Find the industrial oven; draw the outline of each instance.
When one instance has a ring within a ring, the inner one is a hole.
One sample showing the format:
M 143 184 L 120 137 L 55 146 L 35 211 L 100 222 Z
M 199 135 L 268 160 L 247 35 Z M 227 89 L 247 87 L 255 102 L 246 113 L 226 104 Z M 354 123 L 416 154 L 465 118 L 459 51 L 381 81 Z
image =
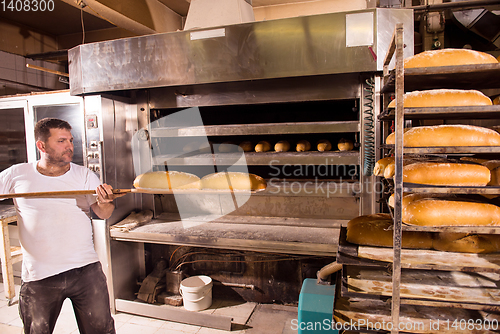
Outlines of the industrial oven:
M 69 51 L 70 93 L 83 99 L 87 165 L 99 170 L 103 180 L 116 188 L 130 188 L 137 174 L 155 170 L 184 171 L 202 176 L 218 171 L 244 171 L 264 177 L 268 185 L 265 191 L 249 195 L 221 194 L 130 194 L 117 200 L 117 210 L 107 222 L 100 225 L 96 234 L 115 310 L 159 317 L 158 310 L 145 303 L 135 301 L 139 280 L 152 272 L 159 261 L 166 260 L 168 271 L 209 275 L 218 283 L 213 292 L 259 302 L 296 303 L 303 278 L 314 277 L 317 270 L 335 259 L 340 226 L 356 216 L 377 212 L 377 194 L 382 191 L 370 171 L 378 156 L 374 148 L 379 132 L 375 119 L 379 109 L 380 71 L 396 22 L 405 24 L 405 56 L 413 55 L 413 12 L 405 9 L 369 9 L 365 10 L 232 25 L 210 29 L 176 32 L 81 45 Z M 226 152 L 223 146 L 234 147 L 245 140 L 254 144 L 262 140 L 271 142 L 308 140 L 313 148 L 306 152 Z M 153 219 L 126 231 L 112 228 L 132 211 L 153 211 Z M 352 151 L 338 151 L 335 146 L 342 138 L 356 143 Z M 331 151 L 317 152 L 315 143 L 326 138 L 334 145 Z

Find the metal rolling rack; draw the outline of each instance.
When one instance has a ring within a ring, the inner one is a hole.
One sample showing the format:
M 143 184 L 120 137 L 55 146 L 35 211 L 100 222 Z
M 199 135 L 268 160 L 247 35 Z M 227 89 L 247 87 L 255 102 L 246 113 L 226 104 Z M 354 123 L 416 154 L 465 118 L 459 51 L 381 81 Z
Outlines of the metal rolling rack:
M 500 234 L 500 227 L 430 227 L 410 226 L 402 223 L 402 196 L 403 192 L 424 193 L 469 194 L 500 194 L 500 187 L 448 187 L 426 186 L 402 183 L 403 154 L 418 154 L 422 155 L 437 154 L 451 155 L 482 154 L 500 154 L 500 147 L 437 147 L 403 148 L 402 141 L 404 119 L 480 119 L 497 118 L 500 114 L 500 106 L 475 107 L 403 108 L 402 101 L 404 91 L 439 88 L 459 88 L 463 89 L 500 88 L 500 64 L 454 66 L 431 68 L 422 68 L 403 70 L 402 41 L 402 27 L 397 25 L 391 46 L 384 62 L 388 64 L 395 50 L 396 56 L 396 72 L 390 74 L 384 70 L 384 85 L 381 93 L 387 93 L 395 90 L 397 103 L 394 111 L 385 111 L 378 116 L 380 121 L 395 121 L 396 146 L 381 145 L 382 149 L 395 149 L 396 168 L 394 185 L 396 198 L 394 212 L 394 249 L 356 246 L 345 241 L 345 228 L 341 232 L 338 261 L 344 265 L 341 287 L 342 296 L 357 298 L 359 303 L 365 303 L 375 310 L 381 305 L 376 304 L 391 301 L 392 333 L 399 333 L 400 317 L 419 319 L 427 325 L 432 326 L 432 321 L 426 323 L 422 316 L 416 317 L 418 312 L 412 314 L 409 306 L 418 308 L 422 307 L 437 311 L 447 309 L 451 318 L 469 316 L 466 312 L 470 312 L 470 317 L 479 315 L 485 322 L 493 318 L 497 322 L 499 309 L 497 285 L 478 281 L 484 278 L 493 282 L 497 281 L 500 270 L 500 254 L 468 254 L 434 251 L 401 249 L 402 231 L 449 232 L 465 233 Z M 348 317 L 354 311 L 340 303 L 338 313 Z M 469 280 L 472 277 L 479 278 L 474 287 L 455 283 Z M 381 267 L 392 272 L 392 278 L 384 277 Z M 352 269 L 361 266 L 366 269 L 357 272 Z M 495 312 L 497 316 L 492 316 L 487 312 Z M 430 317 L 432 312 L 425 311 Z M 449 280 L 450 284 L 442 282 Z M 457 276 L 450 280 L 450 276 Z M 483 292 L 486 298 L 482 298 Z

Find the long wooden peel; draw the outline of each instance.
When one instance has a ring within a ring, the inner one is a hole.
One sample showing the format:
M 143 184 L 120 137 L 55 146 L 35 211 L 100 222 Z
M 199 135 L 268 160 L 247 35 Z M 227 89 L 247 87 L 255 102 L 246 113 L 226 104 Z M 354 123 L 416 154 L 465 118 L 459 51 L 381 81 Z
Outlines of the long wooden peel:
M 139 188 L 132 189 L 113 189 L 113 194 L 139 193 L 152 194 L 228 194 L 233 193 L 242 195 L 245 194 L 251 194 L 262 191 L 265 189 L 253 190 L 248 190 L 238 191 L 226 189 L 222 190 L 213 190 L 209 189 L 205 190 L 197 189 L 161 189 Z M 1 194 L 0 199 L 26 197 L 37 198 L 60 197 L 83 195 L 91 195 L 95 194 L 95 190 L 73 190 L 71 191 L 57 191 L 41 192 L 21 193 Z
M 4 194 L 0 195 L 0 199 L 14 198 L 25 197 L 60 197 L 80 195 L 92 195 L 97 192 L 94 190 L 73 190 L 69 191 L 58 191 L 40 192 L 18 193 Z M 134 192 L 135 189 L 113 189 L 113 194 L 120 194 L 125 193 Z

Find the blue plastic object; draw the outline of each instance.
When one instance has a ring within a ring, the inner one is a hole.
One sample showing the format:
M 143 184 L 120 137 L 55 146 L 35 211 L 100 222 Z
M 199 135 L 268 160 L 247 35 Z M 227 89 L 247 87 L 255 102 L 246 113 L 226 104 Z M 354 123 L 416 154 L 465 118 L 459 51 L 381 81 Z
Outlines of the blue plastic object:
M 325 333 L 332 334 L 337 334 L 340 332 L 335 329 L 335 323 L 333 320 L 333 315 L 335 295 L 335 285 L 320 285 L 316 284 L 316 279 L 305 279 L 303 283 L 299 297 L 298 314 L 298 322 L 296 326 L 299 334 L 321 334 Z

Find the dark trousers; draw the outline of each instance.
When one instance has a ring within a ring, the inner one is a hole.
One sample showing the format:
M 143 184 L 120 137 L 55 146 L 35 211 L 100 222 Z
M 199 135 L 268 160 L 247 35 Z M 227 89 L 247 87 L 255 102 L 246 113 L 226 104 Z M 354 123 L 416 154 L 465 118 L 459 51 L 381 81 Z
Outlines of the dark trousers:
M 74 269 L 37 281 L 23 282 L 21 287 L 19 301 L 19 309 L 24 328 L 24 334 L 49 334 L 53 331 L 64 301 L 67 297 L 71 300 L 80 333 L 85 334 L 115 334 L 114 322 L 110 311 L 109 296 L 106 283 L 106 278 L 102 270 L 100 261 L 83 267 Z

